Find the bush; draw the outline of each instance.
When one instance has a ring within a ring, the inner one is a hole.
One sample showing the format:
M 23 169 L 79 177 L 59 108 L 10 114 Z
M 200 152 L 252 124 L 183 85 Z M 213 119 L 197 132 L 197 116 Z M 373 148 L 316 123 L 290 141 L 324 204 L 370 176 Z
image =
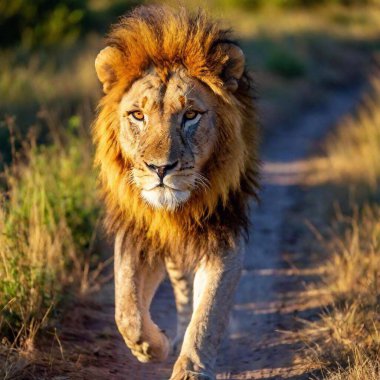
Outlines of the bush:
M 0 2 L 0 46 L 11 46 L 16 43 L 26 48 L 33 48 L 37 46 L 52 46 L 59 43 L 67 44 L 75 41 L 82 31 L 81 23 L 85 15 L 87 8 L 87 0 L 68 0 L 62 1 L 52 0 L 37 0 L 33 1 L 25 0 L 15 0 L 13 1 L 4 1 Z
M 305 73 L 306 68 L 304 63 L 295 55 L 288 51 L 284 49 L 279 48 L 275 48 L 270 54 L 266 61 L 266 65 L 267 69 L 286 78 L 293 78 L 301 76 Z

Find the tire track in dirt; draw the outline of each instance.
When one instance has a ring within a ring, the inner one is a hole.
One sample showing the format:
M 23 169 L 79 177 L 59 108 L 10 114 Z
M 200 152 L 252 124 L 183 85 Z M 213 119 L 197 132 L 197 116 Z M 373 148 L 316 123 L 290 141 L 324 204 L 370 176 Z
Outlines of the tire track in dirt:
M 308 258 L 301 255 L 301 268 L 294 269 L 287 260 L 284 242 L 293 238 L 288 236 L 297 226 L 288 223 L 287 213 L 298 204 L 299 183 L 303 176 L 302 161 L 306 159 L 314 145 L 342 116 L 351 111 L 360 98 L 360 87 L 330 94 L 324 105 L 309 111 L 292 125 L 281 128 L 273 135 L 263 149 L 264 171 L 260 205 L 252 210 L 252 236 L 247 246 L 243 273 L 237 292 L 228 335 L 221 348 L 217 363 L 217 379 L 306 379 L 305 368 L 294 363 L 294 357 L 300 345 L 277 330 L 292 330 L 295 326 L 295 317 L 314 315 L 320 301 L 305 291 L 305 284 L 316 276 L 315 269 L 307 265 Z M 129 352 L 117 331 L 114 319 L 114 307 L 113 284 L 109 283 L 91 299 L 92 307 L 84 306 L 82 311 L 78 310 L 73 318 L 77 326 L 74 339 L 76 350 L 78 370 L 77 377 L 67 377 L 80 379 L 139 380 L 160 380 L 169 378 L 175 358 L 171 357 L 165 364 L 140 364 Z M 153 302 L 153 318 L 160 327 L 166 330 L 170 337 L 175 336 L 175 308 L 170 285 L 166 280 L 161 286 Z M 64 343 L 71 334 L 63 334 Z

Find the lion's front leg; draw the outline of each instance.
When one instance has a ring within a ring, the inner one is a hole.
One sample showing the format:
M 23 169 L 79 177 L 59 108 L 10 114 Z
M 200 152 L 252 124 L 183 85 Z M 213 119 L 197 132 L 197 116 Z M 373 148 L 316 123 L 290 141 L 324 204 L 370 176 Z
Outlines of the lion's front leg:
M 232 305 L 234 294 L 240 276 L 242 264 L 242 246 L 238 250 L 225 253 L 225 255 L 204 263 L 200 267 L 196 273 L 194 283 L 194 312 L 189 326 L 186 331 L 182 348 L 180 355 L 174 367 L 171 380 L 186 380 L 190 379 L 203 380 L 211 380 L 215 379 L 214 370 L 215 362 L 218 348 L 228 322 L 230 309 Z
M 188 326 L 191 319 L 193 308 L 193 284 L 194 276 L 192 272 L 183 270 L 183 269 L 170 259 L 166 259 L 166 267 L 173 289 L 175 299 L 177 314 L 177 332 L 173 342 L 173 353 L 178 353 L 181 347 L 187 326 Z
M 165 275 L 165 268 L 163 262 L 158 262 L 152 267 L 142 263 L 136 256 L 130 241 L 125 241 L 123 233 L 119 233 L 115 242 L 115 317 L 118 328 L 126 343 L 134 355 L 140 362 L 157 361 L 161 361 L 167 358 L 169 351 L 169 343 L 166 336 L 152 320 L 149 311 L 152 299 L 160 283 L 163 279 Z

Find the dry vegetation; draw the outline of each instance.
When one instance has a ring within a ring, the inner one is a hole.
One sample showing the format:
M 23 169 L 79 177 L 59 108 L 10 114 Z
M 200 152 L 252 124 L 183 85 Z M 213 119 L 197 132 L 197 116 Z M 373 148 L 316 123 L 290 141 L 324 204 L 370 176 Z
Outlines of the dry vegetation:
M 249 66 L 254 70 L 262 101 L 264 127 L 269 130 L 284 122 L 291 120 L 295 112 L 299 112 L 305 107 L 325 101 L 329 91 L 363 79 L 365 68 L 369 63 L 372 52 L 378 45 L 377 37 L 380 33 L 380 8 L 374 6 L 350 8 L 343 7 L 337 4 L 309 9 L 279 8 L 269 4 L 258 9 L 243 9 L 234 5 L 239 5 L 239 1 L 230 1 L 223 5 L 216 2 L 210 5 L 212 14 L 225 20 L 226 26 L 230 26 L 236 31 L 246 53 Z M 7 97 L 2 100 L 1 109 L 9 113 L 17 115 L 19 123 L 25 130 L 34 120 L 34 116 L 41 104 L 65 105 L 68 107 L 84 99 L 96 99 L 100 93 L 93 66 L 94 58 L 102 45 L 101 36 L 91 31 L 75 44 L 52 49 L 47 52 L 36 49 L 31 53 L 25 53 L 23 48 L 8 48 L 2 51 L 0 62 L 0 93 L 6 93 Z M 106 9 L 108 5 L 103 1 L 91 1 L 96 9 Z M 193 0 L 194 6 L 205 3 Z M 117 20 L 111 17 L 107 23 Z
M 307 323 L 305 329 L 301 334 L 309 348 L 308 353 L 310 362 L 318 366 L 323 378 L 329 380 L 351 380 L 378 379 L 380 375 L 380 211 L 379 194 L 380 172 L 380 115 L 379 111 L 380 97 L 379 77 L 375 77 L 372 82 L 372 89 L 355 116 L 346 119 L 327 140 L 325 147 L 325 156 L 320 162 L 319 170 L 340 189 L 336 194 L 340 194 L 350 188 L 355 195 L 348 207 L 352 211 L 338 214 L 329 234 L 322 240 L 328 255 L 326 266 L 326 273 L 323 278 L 324 285 L 323 290 L 328 296 L 329 305 L 316 322 Z
M 99 204 L 96 194 L 96 180 L 92 168 L 92 157 L 88 139 L 80 134 L 80 118 L 72 117 L 69 122 L 69 130 L 63 135 L 56 130 L 54 144 L 48 146 L 36 145 L 34 137 L 31 132 L 22 147 L 15 155 L 13 164 L 2 174 L 5 190 L 2 194 L 0 209 L 0 321 L 1 340 L 0 361 L 2 356 L 5 364 L 0 369 L 0 378 L 12 378 L 19 369 L 20 361 L 14 361 L 13 352 L 17 351 L 27 353 L 32 351 L 36 336 L 41 328 L 52 328 L 51 322 L 56 314 L 56 307 L 63 299 L 64 292 L 70 289 L 75 290 L 78 295 L 87 291 L 91 281 L 88 268 L 95 266 L 97 258 L 92 251 L 97 221 L 99 217 Z M 12 123 L 10 119 L 8 127 L 12 129 Z
M 379 111 L 380 97 L 380 76 L 378 72 L 372 80 L 371 87 L 356 115 L 349 115 L 341 122 L 341 126 L 332 134 L 329 137 L 325 145 L 326 156 L 317 162 L 317 166 L 321 176 L 338 184 L 343 183 L 360 188 L 363 190 L 368 189 L 375 194 L 380 183 L 380 115 Z

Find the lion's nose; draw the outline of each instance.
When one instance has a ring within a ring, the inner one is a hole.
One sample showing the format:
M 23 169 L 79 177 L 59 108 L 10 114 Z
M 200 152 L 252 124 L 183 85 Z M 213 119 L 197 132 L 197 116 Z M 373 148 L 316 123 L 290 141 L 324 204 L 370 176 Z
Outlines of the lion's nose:
M 175 162 L 168 164 L 159 166 L 151 163 L 146 163 L 145 161 L 145 165 L 151 170 L 156 172 L 161 181 L 162 181 L 168 172 L 176 167 L 178 163 L 178 161 L 175 161 Z

